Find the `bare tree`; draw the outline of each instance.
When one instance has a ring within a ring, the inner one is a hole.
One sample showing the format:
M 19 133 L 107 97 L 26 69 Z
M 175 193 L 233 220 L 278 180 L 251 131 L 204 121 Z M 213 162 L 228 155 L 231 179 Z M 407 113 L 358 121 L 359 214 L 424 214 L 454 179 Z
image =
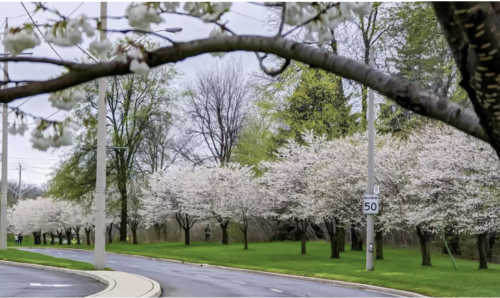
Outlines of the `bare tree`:
M 190 119 L 193 123 L 190 133 L 196 136 L 201 137 L 211 153 L 211 157 L 222 164 L 229 162 L 231 157 L 232 150 L 236 145 L 244 124 L 249 102 L 249 93 L 250 89 L 243 70 L 244 67 L 240 59 L 229 58 L 207 66 L 200 70 L 194 83 L 188 87 L 187 98 L 187 112 Z
M 187 114 L 193 124 L 189 131 L 194 138 L 201 138 L 210 152 L 210 158 L 223 164 L 230 162 L 232 152 L 236 145 L 243 128 L 249 104 L 250 86 L 243 71 L 244 67 L 240 59 L 229 58 L 207 66 L 200 70 L 195 81 L 188 88 Z M 214 214 L 221 227 L 223 236 L 222 243 L 227 245 L 228 241 L 227 227 L 230 219 L 218 214 Z M 200 161 L 205 160 L 197 156 L 196 160 Z

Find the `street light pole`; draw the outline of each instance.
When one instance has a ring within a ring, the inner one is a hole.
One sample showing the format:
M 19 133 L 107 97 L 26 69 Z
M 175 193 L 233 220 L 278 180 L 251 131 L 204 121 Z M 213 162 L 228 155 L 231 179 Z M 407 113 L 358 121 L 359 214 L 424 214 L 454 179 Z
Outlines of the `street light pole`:
M 367 195 L 374 195 L 374 91 L 370 88 L 368 92 L 368 161 L 368 168 Z M 374 214 L 367 214 L 367 235 L 366 262 L 366 270 L 370 271 L 374 270 L 373 244 L 374 242 Z M 374 68 L 374 57 L 373 48 L 371 46 L 369 56 L 370 54 L 370 65 Z
M 3 103 L 2 124 L 2 152 L 1 189 L 0 220 L 1 220 L 0 227 L 0 250 L 7 250 L 7 205 L 8 187 L 7 183 L 8 161 L 7 155 L 8 151 L 8 107 L 7 103 Z M 4 82 L 8 81 L 8 63 L 6 60 L 3 67 L 4 77 Z M 8 27 L 8 20 L 6 17 L 5 24 L 5 31 Z M 5 82 L 2 88 L 7 88 L 8 86 Z
M 105 200 L 106 180 L 106 100 L 107 78 L 105 77 L 99 79 L 98 86 L 98 123 L 97 154 L 97 168 L 96 179 L 95 202 L 95 236 L 94 261 L 95 269 L 101 270 L 105 269 L 104 255 L 105 251 L 105 214 L 106 204 Z M 102 29 L 100 33 L 100 41 L 106 40 L 107 18 L 107 2 L 101 2 L 100 12 Z M 106 61 L 106 53 L 101 53 L 99 58 L 101 63 Z

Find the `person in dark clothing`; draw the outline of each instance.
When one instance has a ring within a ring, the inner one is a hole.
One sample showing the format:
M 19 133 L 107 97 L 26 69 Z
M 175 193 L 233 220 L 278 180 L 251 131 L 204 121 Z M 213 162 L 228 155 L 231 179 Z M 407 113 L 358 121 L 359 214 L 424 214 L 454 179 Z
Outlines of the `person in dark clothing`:
M 205 242 L 209 242 L 210 240 L 211 231 L 210 226 L 208 223 L 205 228 Z
M 19 234 L 18 238 L 19 236 L 18 241 L 19 239 L 19 245 L 21 245 L 22 244 L 23 236 L 22 234 Z

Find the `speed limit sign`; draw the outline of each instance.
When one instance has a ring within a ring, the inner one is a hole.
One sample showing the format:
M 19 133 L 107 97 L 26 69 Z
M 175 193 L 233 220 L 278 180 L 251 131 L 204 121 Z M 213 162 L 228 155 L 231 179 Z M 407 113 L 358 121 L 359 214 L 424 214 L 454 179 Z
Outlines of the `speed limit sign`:
M 363 213 L 366 214 L 378 214 L 379 212 L 379 200 L 378 195 L 364 195 L 363 200 Z

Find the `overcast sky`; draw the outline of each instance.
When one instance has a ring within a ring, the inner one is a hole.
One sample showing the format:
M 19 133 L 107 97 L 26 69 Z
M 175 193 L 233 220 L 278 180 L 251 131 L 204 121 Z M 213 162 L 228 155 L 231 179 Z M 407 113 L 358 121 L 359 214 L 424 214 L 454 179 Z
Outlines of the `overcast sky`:
M 47 181 L 53 168 L 60 160 L 61 150 L 44 152 L 32 149 L 29 140 L 30 134 L 26 133 L 24 137 L 9 135 L 8 147 L 9 169 L 8 176 L 9 180 L 18 180 L 19 164 L 23 167 L 22 180 L 27 183 L 41 184 Z M 232 12 L 226 14 L 222 21 L 229 20 L 228 27 L 239 34 L 251 34 L 270 35 L 266 26 L 266 11 L 258 6 L 245 3 L 233 3 Z M 156 30 L 168 27 L 183 27 L 182 34 L 172 34 L 168 36 L 177 41 L 185 41 L 208 37 L 214 25 L 205 24 L 196 19 L 174 15 L 165 16 L 166 24 L 152 28 Z M 23 79 L 42 80 L 58 74 L 62 70 L 58 68 L 46 65 L 15 64 L 11 63 L 8 68 L 11 79 Z M 48 5 L 56 8 L 64 15 L 68 15 L 78 7 L 72 16 L 83 14 L 94 17 L 99 16 L 100 2 L 71 2 L 61 3 L 53 2 Z M 9 27 L 31 22 L 21 3 L 5 3 L 0 3 L 1 24 L 7 16 L 9 19 Z M 21 106 L 23 111 L 40 116 L 47 117 L 58 111 L 51 107 L 46 95 L 41 95 L 32 98 Z M 176 65 L 184 74 L 184 79 L 194 75 L 197 68 L 217 58 L 207 54 L 187 59 Z M 78 48 L 62 48 L 54 46 L 58 54 L 66 60 L 82 57 L 83 53 Z M 58 58 L 57 54 L 45 43 L 32 51 L 34 57 L 43 57 Z M 108 15 L 113 16 L 123 15 L 127 4 L 122 2 L 108 2 Z M 241 58 L 249 71 L 258 67 L 256 59 L 253 53 L 237 53 Z M 126 20 L 109 20 L 108 29 L 121 29 L 127 26 Z M 33 17 L 36 22 L 46 23 L 48 18 L 55 19 L 52 15 L 40 11 Z M 62 111 L 48 119 L 64 119 L 66 114 Z M 17 100 L 9 105 L 16 106 L 28 100 L 26 98 Z M 27 9 L 31 12 L 34 8 L 33 4 L 25 2 Z M 114 33 L 109 37 L 113 40 L 123 35 Z M 86 47 L 91 40 L 87 40 L 82 47 Z M 13 122 L 14 116 L 10 115 L 9 122 Z

